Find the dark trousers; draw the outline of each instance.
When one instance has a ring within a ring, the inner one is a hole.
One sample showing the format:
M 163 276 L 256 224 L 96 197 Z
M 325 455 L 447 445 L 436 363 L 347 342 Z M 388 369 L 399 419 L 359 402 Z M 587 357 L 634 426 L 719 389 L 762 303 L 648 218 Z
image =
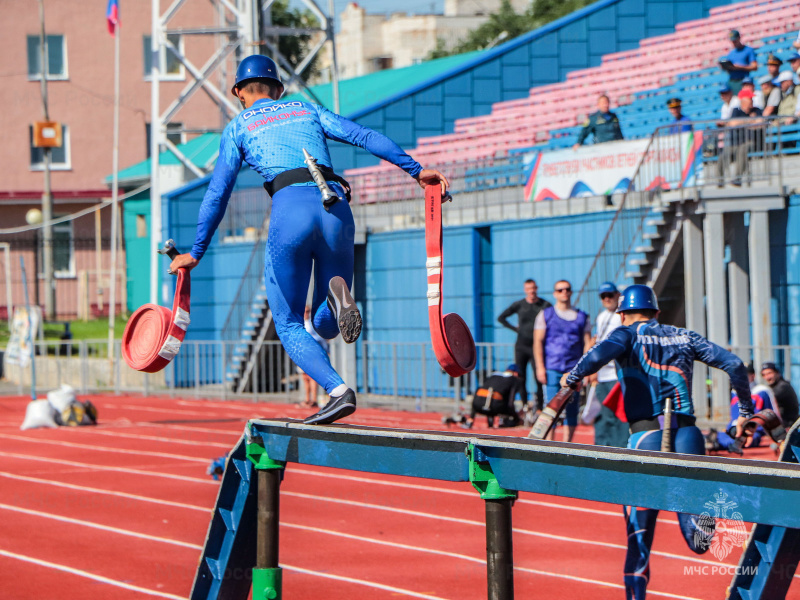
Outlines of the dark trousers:
M 534 409 L 541 410 L 543 406 L 544 396 L 543 386 L 539 383 L 536 377 L 536 367 L 534 359 L 532 343 L 528 346 L 520 345 L 515 345 L 515 362 L 519 369 L 519 377 L 521 381 L 521 395 L 523 402 L 527 404 L 528 400 L 527 383 L 527 367 L 530 362 L 533 377 L 532 378 L 533 383 L 532 388 L 535 392 Z

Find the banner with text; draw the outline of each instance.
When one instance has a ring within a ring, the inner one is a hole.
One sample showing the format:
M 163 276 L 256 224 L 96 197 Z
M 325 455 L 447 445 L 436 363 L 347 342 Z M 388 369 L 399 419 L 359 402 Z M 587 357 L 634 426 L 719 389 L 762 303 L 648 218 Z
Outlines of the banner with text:
M 650 139 L 618 141 L 550 152 L 533 152 L 523 155 L 523 165 L 528 176 L 525 188 L 525 201 L 555 200 L 573 197 L 596 196 L 625 192 L 629 189 L 673 189 L 694 184 L 702 142 L 702 132 L 687 132 L 678 134 L 657 136 L 651 144 Z M 637 180 L 631 184 L 631 180 L 636 176 L 641 161 Z

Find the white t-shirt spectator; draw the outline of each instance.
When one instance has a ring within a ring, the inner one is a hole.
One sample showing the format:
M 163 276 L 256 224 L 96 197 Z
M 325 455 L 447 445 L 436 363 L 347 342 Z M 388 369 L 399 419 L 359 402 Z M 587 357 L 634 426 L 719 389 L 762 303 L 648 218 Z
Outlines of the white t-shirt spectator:
M 571 307 L 563 311 L 554 306 L 555 311 L 557 316 L 566 321 L 575 321 L 578 316 L 577 310 Z M 538 313 L 534 323 L 534 330 L 539 330 L 546 331 L 547 327 L 544 315 L 544 309 Z M 592 325 L 590 319 L 587 318 L 584 333 L 591 333 Z
M 735 96 L 733 96 L 728 104 L 723 102 L 720 112 L 720 120 L 727 120 L 731 118 L 731 114 L 734 108 L 740 107 L 739 99 Z
M 778 107 L 782 98 L 781 90 L 777 87 L 773 87 L 766 101 L 765 106 L 769 106 Z
M 621 317 L 618 313 L 604 310 L 596 318 L 597 343 L 603 341 L 617 328 L 622 326 Z M 617 380 L 616 369 L 614 362 L 612 361 L 600 369 L 597 373 L 598 382 L 608 382 Z
M 754 92 L 753 105 L 754 107 L 759 108 L 762 112 L 766 105 L 763 94 L 760 90 Z

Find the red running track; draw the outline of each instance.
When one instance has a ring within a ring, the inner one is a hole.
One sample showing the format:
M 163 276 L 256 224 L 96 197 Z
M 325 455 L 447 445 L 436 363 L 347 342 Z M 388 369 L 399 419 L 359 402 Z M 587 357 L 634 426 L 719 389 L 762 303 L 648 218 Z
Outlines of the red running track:
M 292 405 L 188 400 L 132 396 L 93 396 L 102 423 L 96 427 L 19 431 L 28 398 L 0 397 L 0 568 L 4 574 L 3 600 L 139 598 L 187 598 L 219 484 L 206 475 L 207 465 L 234 445 L 249 417 L 303 417 L 305 413 Z M 281 547 L 285 599 L 376 600 L 403 598 L 474 600 L 486 598 L 484 504 L 470 485 L 289 465 L 282 488 Z M 523 493 L 513 509 L 516 597 L 623 599 L 622 572 L 626 538 L 620 506 Z M 673 513 L 662 513 L 653 549 L 650 598 L 722 599 L 731 578 L 727 570 L 738 561 L 739 549 L 719 563 L 710 553 L 698 558 L 685 547 Z M 442 430 L 440 415 L 360 409 L 348 422 L 377 426 Z M 591 428 L 580 427 L 575 441 L 591 443 Z M 751 450 L 750 456 L 771 459 L 773 453 L 767 448 Z M 800 600 L 796 585 L 788 597 Z M 518 428 L 502 434 L 525 435 Z

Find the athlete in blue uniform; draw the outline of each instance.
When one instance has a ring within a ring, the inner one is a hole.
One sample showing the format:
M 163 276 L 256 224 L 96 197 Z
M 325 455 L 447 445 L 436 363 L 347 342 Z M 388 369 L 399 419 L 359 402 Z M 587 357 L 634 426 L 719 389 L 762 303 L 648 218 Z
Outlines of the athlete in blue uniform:
M 628 448 L 660 451 L 666 401 L 673 404 L 672 443 L 674 452 L 705 455 L 704 437 L 696 426 L 691 395 L 693 361 L 699 361 L 727 372 L 739 399 L 739 417 L 736 424 L 737 436 L 741 435 L 742 425 L 753 413 L 747 370 L 739 358 L 692 331 L 658 323 L 656 319 L 659 311 L 656 296 L 652 289 L 643 285 L 632 285 L 625 290 L 618 309 L 623 325 L 587 352 L 573 369 L 562 377 L 562 385 L 577 388 L 584 377 L 590 376 L 612 360 L 616 361 L 617 372 L 623 393 L 625 409 L 631 432 Z M 649 558 L 658 511 L 645 508 L 623 507 L 628 531 L 628 548 L 625 564 L 624 579 L 627 599 L 644 600 L 649 576 Z M 679 514 L 680 528 L 691 550 L 700 555 L 709 549 L 714 532 L 714 523 L 701 520 L 693 515 Z
M 326 138 L 361 147 L 403 169 L 423 186 L 440 184 L 444 195 L 448 185 L 447 179 L 436 170 L 426 170 L 386 136 L 348 120 L 318 105 L 299 101 L 279 102 L 283 88 L 275 63 L 265 56 L 255 55 L 244 59 L 238 67 L 232 92 L 240 101 L 244 109 L 222 132 L 219 154 L 209 186 L 199 211 L 196 239 L 190 253 L 178 256 L 171 264 L 171 269 L 194 267 L 202 257 L 225 212 L 230 195 L 243 162 L 263 176 L 273 201 L 265 259 L 265 282 L 269 304 L 278 336 L 291 359 L 326 390 L 331 399 L 322 410 L 306 419 L 306 423 L 326 424 L 352 414 L 357 406 L 355 394 L 332 367 L 327 354 L 304 328 L 304 311 L 309 280 L 314 266 L 313 327 L 322 338 L 332 339 L 341 332 L 345 342 L 354 343 L 361 331 L 361 317 L 349 290 L 353 278 L 355 225 L 349 205 L 349 185 L 333 172 Z M 329 186 L 339 199 L 323 206 L 322 193 L 313 180 L 304 161 L 304 149 L 315 158 Z

